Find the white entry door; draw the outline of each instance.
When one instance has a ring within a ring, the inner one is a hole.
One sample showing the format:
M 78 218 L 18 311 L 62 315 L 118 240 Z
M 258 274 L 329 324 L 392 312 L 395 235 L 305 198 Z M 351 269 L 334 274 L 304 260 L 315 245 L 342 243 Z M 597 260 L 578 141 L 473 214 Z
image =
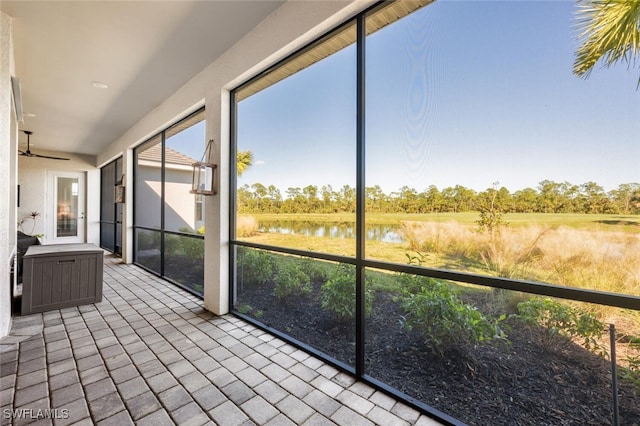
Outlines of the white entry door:
M 85 243 L 85 173 L 79 172 L 48 171 L 48 192 L 49 196 L 47 220 L 47 230 L 45 236 L 46 244 L 71 243 Z

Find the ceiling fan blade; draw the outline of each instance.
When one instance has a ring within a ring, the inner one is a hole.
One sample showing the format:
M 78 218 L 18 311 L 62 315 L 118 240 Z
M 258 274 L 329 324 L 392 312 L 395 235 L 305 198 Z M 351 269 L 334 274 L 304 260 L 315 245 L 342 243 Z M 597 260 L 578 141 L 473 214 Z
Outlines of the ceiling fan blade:
M 25 156 L 32 157 L 36 157 L 48 159 L 61 160 L 69 160 L 69 158 L 50 156 L 45 155 L 35 154 L 30 151 L 30 135 L 34 133 L 31 131 L 26 130 L 22 130 L 27 136 L 27 149 L 26 151 L 22 151 L 18 150 L 20 154 Z
M 29 156 L 42 158 L 58 160 L 69 160 L 71 159 L 67 158 L 51 156 L 36 154 L 28 154 Z

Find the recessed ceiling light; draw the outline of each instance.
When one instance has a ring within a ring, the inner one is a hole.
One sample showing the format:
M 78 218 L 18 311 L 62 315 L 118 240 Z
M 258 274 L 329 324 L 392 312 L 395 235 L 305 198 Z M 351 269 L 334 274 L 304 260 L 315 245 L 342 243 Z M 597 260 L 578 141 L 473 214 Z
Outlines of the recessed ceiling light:
M 34 118 L 36 115 L 32 113 L 23 113 L 23 116 L 26 118 Z
M 108 87 L 109 86 L 105 83 L 98 81 L 92 81 L 91 84 L 93 87 L 101 89 L 107 89 Z

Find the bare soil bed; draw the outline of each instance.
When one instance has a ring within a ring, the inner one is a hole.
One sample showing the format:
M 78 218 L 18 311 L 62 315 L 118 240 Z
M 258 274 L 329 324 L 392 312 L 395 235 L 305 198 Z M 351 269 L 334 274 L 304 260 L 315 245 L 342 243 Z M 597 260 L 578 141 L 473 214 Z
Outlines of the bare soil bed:
M 613 425 L 611 363 L 571 342 L 560 342 L 552 347 L 544 346 L 542 336 L 545 330 L 525 325 L 516 319 L 509 319 L 508 338 L 512 342 L 509 348 L 485 347 L 452 349 L 442 357 L 431 352 L 419 334 L 405 331 L 399 324 L 403 311 L 388 293 L 376 293 L 372 315 L 367 319 L 366 336 L 366 374 L 389 385 L 414 398 L 470 425 Z M 236 305 L 247 307 L 246 313 L 266 325 L 285 333 L 302 342 L 319 349 L 337 360 L 353 365 L 355 353 L 355 335 L 353 323 L 338 321 L 321 308 L 319 286 L 315 287 L 314 295 L 285 303 L 275 297 L 272 285 L 261 285 L 240 293 Z M 619 377 L 619 416 L 621 425 L 640 425 L 640 389 Z

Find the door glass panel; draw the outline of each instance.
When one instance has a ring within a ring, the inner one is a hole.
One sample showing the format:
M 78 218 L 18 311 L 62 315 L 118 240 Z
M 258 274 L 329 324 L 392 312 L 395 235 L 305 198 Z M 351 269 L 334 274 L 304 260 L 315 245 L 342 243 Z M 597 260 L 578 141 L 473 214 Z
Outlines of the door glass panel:
M 78 192 L 79 184 L 77 178 L 59 177 L 57 180 L 57 204 L 56 227 L 56 236 L 61 237 L 78 236 Z

